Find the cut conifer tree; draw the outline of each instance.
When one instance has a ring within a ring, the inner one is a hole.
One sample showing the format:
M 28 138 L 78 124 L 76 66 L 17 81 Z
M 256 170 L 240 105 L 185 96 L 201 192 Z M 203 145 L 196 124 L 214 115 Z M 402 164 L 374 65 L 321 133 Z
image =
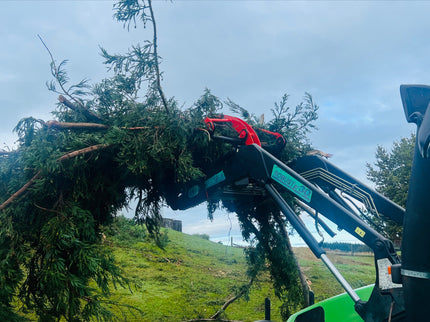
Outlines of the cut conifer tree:
M 114 4 L 115 18 L 127 28 L 139 21 L 153 28 L 153 39 L 134 45 L 123 55 L 110 55 L 106 49 L 100 49 L 109 73 L 107 78 L 92 86 L 85 80 L 69 86 L 65 61 L 57 63 L 43 40 L 51 59 L 52 80 L 47 87 L 59 95 L 57 107 L 54 112 L 55 120 L 44 121 L 29 117 L 21 120 L 15 129 L 19 137 L 17 149 L 0 152 L 0 316 L 21 320 L 14 310 L 17 302 L 27 311 L 34 312 L 43 322 L 63 318 L 68 321 L 87 320 L 91 318 L 110 319 L 114 317 L 109 307 L 115 304 L 108 302 L 110 284 L 127 286 L 129 282 L 112 256 L 102 244 L 100 227 L 110 223 L 118 211 L 136 199 L 135 220 L 145 224 L 154 241 L 159 241 L 160 210 L 167 201 L 166 196 L 179 185 L 204 178 L 210 164 L 228 154 L 234 147 L 227 142 L 211 140 L 204 122 L 205 117 L 214 117 L 226 111 L 236 114 L 251 125 L 282 134 L 287 142 L 278 158 L 286 163 L 311 150 L 306 134 L 314 128 L 318 107 L 307 92 L 303 102 L 292 108 L 287 105 L 289 96 L 285 94 L 272 110 L 272 118 L 266 122 L 230 100 L 223 102 L 207 89 L 191 108 L 183 108 L 172 98 L 168 99 L 162 89 L 154 12 L 150 0 L 121 0 Z M 262 198 L 250 198 L 246 200 L 212 200 L 208 202 L 209 218 L 217 207 L 236 213 L 241 224 L 244 239 L 253 246 L 246 251 L 249 267 L 250 281 L 255 281 L 259 272 L 269 267 L 276 293 L 285 303 L 282 310 L 285 317 L 306 303 L 307 286 L 293 254 L 286 228 L 288 224 L 272 201 Z M 237 293 L 245 296 L 253 282 Z M 294 199 L 286 197 L 294 208 Z

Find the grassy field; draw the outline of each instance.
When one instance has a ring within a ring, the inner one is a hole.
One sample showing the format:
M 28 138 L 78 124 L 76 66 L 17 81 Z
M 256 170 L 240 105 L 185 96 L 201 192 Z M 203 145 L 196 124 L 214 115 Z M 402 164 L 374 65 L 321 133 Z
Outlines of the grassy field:
M 199 318 L 208 318 L 216 312 L 223 305 L 225 301 L 233 296 L 235 288 L 247 283 L 246 273 L 246 265 L 242 249 L 224 246 L 196 236 L 187 235 L 171 230 L 166 229 L 169 241 L 163 251 L 149 242 L 138 242 L 121 245 L 113 242 L 111 247 L 119 264 L 123 269 L 126 276 L 136 282 L 131 294 L 129 290 L 120 288 L 114 291 L 112 300 L 134 306 L 144 313 L 133 317 L 132 312 L 124 311 L 117 311 L 118 316 L 125 312 L 128 321 L 183 321 Z M 252 321 L 264 319 L 264 300 L 267 296 L 272 299 L 274 308 L 281 304 L 276 301 L 268 275 L 261 277 L 260 281 L 251 292 L 249 301 L 239 300 L 228 307 L 222 318 L 235 320 Z
M 127 235 L 108 237 L 106 241 L 107 247 L 111 247 L 117 261 L 126 274 L 134 283 L 132 290 L 120 288 L 113 290 L 112 300 L 121 304 L 131 305 L 139 309 L 141 313 L 114 306 L 115 313 L 122 319 L 129 321 L 184 321 L 200 318 L 208 318 L 218 310 L 226 300 L 233 296 L 235 288 L 247 283 L 246 273 L 246 265 L 242 249 L 230 247 L 215 243 L 197 236 L 188 235 L 171 230 L 162 230 L 167 234 L 165 250 L 160 249 L 152 243 L 139 238 L 139 231 L 131 231 L 132 238 Z M 255 321 L 264 319 L 264 299 L 268 296 L 272 301 L 272 320 L 281 321 L 278 309 L 280 302 L 276 299 L 268 275 L 263 275 L 258 283 L 253 286 L 249 301 L 239 300 L 230 305 L 221 318 L 244 321 Z M 312 283 L 312 287 L 317 301 L 342 293 L 343 290 L 321 261 L 315 258 L 308 248 L 296 248 L 295 250 L 305 274 Z M 354 288 L 374 283 L 374 273 L 373 256 L 369 254 L 352 256 L 344 253 L 330 251 L 328 256 Z
M 352 257 L 351 253 L 347 253 L 339 251 L 327 251 L 327 255 L 341 273 L 353 288 L 357 288 L 374 283 L 376 275 L 373 254 L 369 253 L 355 253 Z M 300 264 L 307 277 L 311 282 L 311 287 L 315 294 L 315 301 L 317 302 L 344 292 L 341 286 L 325 266 L 322 261 L 317 259 L 307 247 L 295 248 L 294 252 L 299 259 Z
M 147 231 L 141 226 L 131 225 L 129 221 L 122 219 L 107 230 L 104 245 L 110 249 L 124 273 L 131 281 L 130 288 L 112 287 L 112 295 L 106 303 L 121 321 L 164 321 L 173 322 L 208 318 L 218 311 L 224 303 L 234 295 L 237 288 L 249 282 L 246 276 L 246 265 L 243 249 L 226 246 L 212 242 L 200 236 L 192 236 L 171 230 L 163 229 L 165 248 L 161 249 L 145 237 Z M 231 304 L 220 318 L 246 322 L 264 320 L 264 301 L 266 297 L 272 300 L 271 320 L 281 322 L 279 310 L 281 303 L 275 296 L 269 275 L 265 272 L 253 286 L 249 295 L 249 300 L 240 299 Z M 295 248 L 295 253 L 305 274 L 310 281 L 317 302 L 343 292 L 339 284 L 320 260 L 315 257 L 308 248 Z M 374 283 L 375 273 L 372 254 L 354 254 L 330 251 L 327 255 L 354 288 Z M 37 320 L 34 315 L 26 314 L 28 320 Z

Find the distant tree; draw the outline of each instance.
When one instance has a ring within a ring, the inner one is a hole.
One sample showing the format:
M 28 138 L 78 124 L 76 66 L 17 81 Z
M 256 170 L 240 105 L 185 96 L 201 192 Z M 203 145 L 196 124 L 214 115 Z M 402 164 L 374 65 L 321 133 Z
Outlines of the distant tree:
M 415 135 L 411 134 L 409 138 L 403 138 L 398 142 L 394 142 L 390 152 L 382 146 L 378 146 L 376 152 L 376 161 L 374 165 L 367 164 L 367 176 L 369 180 L 375 183 L 377 191 L 381 193 L 402 207 L 406 206 L 407 195 L 408 191 L 410 174 L 412 165 L 415 142 Z M 402 234 L 402 227 L 391 220 L 383 218 L 374 217 L 373 219 L 378 225 L 382 225 L 389 238 L 394 241 L 400 241 Z
M 345 252 L 359 253 L 362 252 L 372 252 L 371 248 L 364 244 L 360 244 L 341 242 L 334 242 L 332 243 L 324 243 L 324 249 L 337 250 L 339 250 Z
M 196 236 L 206 240 L 210 240 L 210 236 L 207 234 L 193 234 L 193 236 Z

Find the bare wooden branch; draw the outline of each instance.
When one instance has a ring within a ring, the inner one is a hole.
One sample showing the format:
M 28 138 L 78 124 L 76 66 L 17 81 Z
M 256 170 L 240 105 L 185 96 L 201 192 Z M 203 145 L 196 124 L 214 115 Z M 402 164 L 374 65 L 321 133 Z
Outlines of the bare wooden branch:
M 40 178 L 41 171 L 39 170 L 33 178 L 32 178 L 21 188 L 16 192 L 2 204 L 0 206 L 0 211 L 4 209 L 25 192 L 36 180 Z M 104 144 L 99 144 L 97 145 L 92 146 L 82 149 L 78 150 L 68 153 L 57 159 L 57 162 L 61 162 L 77 156 L 91 152 L 108 147 L 110 145 Z
M 53 120 L 45 123 L 49 128 L 66 129 L 75 129 L 100 130 L 104 130 L 109 128 L 109 126 L 103 124 L 95 123 L 82 123 L 64 122 L 60 122 Z
M 58 98 L 59 101 L 66 106 L 74 111 L 78 112 L 80 109 L 72 103 L 66 99 L 63 95 L 60 95 Z
M 96 123 L 74 122 L 60 122 L 53 120 L 47 122 L 44 124 L 50 128 L 62 129 L 81 130 L 105 130 L 110 128 L 110 126 L 103 124 Z M 162 127 L 156 126 L 139 126 L 137 127 L 121 127 L 121 129 L 132 131 L 146 130 L 151 129 L 157 129 Z M 4 150 L 4 154 L 11 153 Z M 1 155 L 3 151 L 0 151 L 0 155 Z
M 89 121 L 97 122 L 101 122 L 104 120 L 98 116 L 88 109 L 81 103 L 79 103 L 79 106 L 77 106 L 68 100 L 67 99 L 67 98 L 62 95 L 61 94 L 58 98 L 59 101 L 67 107 L 73 110 L 73 111 L 82 113 Z
M 44 211 L 53 213 L 58 214 L 62 214 L 58 211 L 53 209 L 48 209 L 44 207 L 42 207 L 36 204 L 34 204 L 35 207 Z
M 321 156 L 327 158 L 327 159 L 332 157 L 334 155 L 327 153 L 326 153 L 320 150 L 312 150 L 306 153 L 307 156 L 311 156 L 316 155 Z
M 15 200 L 25 192 L 40 176 L 41 171 L 38 171 L 26 184 L 17 191 L 9 198 L 2 204 L 0 206 L 0 211 L 4 209 L 8 206 Z
M 70 159 L 79 155 L 82 155 L 91 152 L 108 147 L 110 145 L 106 144 L 97 144 L 99 145 L 94 145 L 89 147 L 78 150 L 68 153 L 57 159 L 57 162 L 61 162 Z
M 128 128 L 126 127 L 122 127 L 122 129 L 124 129 L 132 131 L 137 130 L 135 131 L 140 130 L 145 130 L 149 129 L 160 128 L 156 126 L 152 127 L 148 127 L 142 126 L 144 127 L 132 127 Z
M 220 321 L 218 319 L 221 314 L 226 310 L 228 306 L 244 295 L 245 291 L 245 289 L 244 289 L 235 296 L 226 301 L 223 305 L 215 314 L 210 317 L 211 321 L 212 320 Z M 251 279 L 247 286 L 248 288 L 251 287 L 254 281 L 254 278 L 251 278 Z

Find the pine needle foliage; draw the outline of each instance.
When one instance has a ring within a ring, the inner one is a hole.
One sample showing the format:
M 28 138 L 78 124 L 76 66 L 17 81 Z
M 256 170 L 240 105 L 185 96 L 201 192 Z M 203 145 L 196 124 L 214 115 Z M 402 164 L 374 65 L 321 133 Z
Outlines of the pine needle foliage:
M 377 191 L 383 194 L 396 203 L 405 208 L 413 159 L 415 143 L 415 134 L 411 134 L 409 137 L 401 138 L 401 141 L 394 141 L 390 151 L 382 146 L 377 147 L 375 155 L 376 160 L 374 165 L 367 163 L 367 178 L 371 181 L 375 183 Z M 399 245 L 402 237 L 402 227 L 391 220 L 380 218 L 375 215 L 372 219 L 377 225 L 383 227 L 383 230 L 391 240 L 396 241 Z
M 70 86 L 65 61 L 57 65 L 50 51 L 53 80 L 47 83 L 48 89 L 60 95 L 58 104 L 53 114 L 59 127 L 47 122 L 29 117 L 20 121 L 15 130 L 19 137 L 17 150 L 0 155 L 0 315 L 20 320 L 17 310 L 34 312 L 41 321 L 57 321 L 116 320 L 108 308 L 109 284 L 128 287 L 128 281 L 110 253 L 103 247 L 100 227 L 109 225 L 119 210 L 128 205 L 131 200 L 137 200 L 134 221 L 145 224 L 150 235 L 162 246 L 159 232 L 160 212 L 173 188 L 191 181 L 204 178 L 210 164 L 234 149 L 230 144 L 210 140 L 203 121 L 206 116 L 214 117 L 230 106 L 232 112 L 240 113 L 251 125 L 281 133 L 287 140 L 287 146 L 277 157 L 286 162 L 306 152 L 310 147 L 305 135 L 315 124 L 318 107 L 307 93 L 303 102 L 292 109 L 288 105 L 288 95 L 284 95 L 272 110 L 273 118 L 267 123 L 257 121 L 256 117 L 230 100 L 224 103 L 207 89 L 192 107 L 182 109 L 174 99 L 166 100 L 161 89 L 154 17 L 150 1 L 121 0 L 114 5 L 115 18 L 127 28 L 137 25 L 138 21 L 150 22 L 154 29 L 154 39 L 132 47 L 127 53 L 111 55 L 104 49 L 100 50 L 108 69 L 108 77 L 97 84 L 91 85 L 85 80 Z M 302 305 L 298 267 L 295 263 L 285 228 L 287 224 L 273 203 L 261 198 L 244 201 L 213 200 L 208 204 L 209 216 L 220 207 L 236 213 L 242 226 L 244 238 L 255 246 L 248 254 L 250 278 L 256 278 L 265 265 L 269 267 L 278 296 L 285 301 L 285 316 Z

